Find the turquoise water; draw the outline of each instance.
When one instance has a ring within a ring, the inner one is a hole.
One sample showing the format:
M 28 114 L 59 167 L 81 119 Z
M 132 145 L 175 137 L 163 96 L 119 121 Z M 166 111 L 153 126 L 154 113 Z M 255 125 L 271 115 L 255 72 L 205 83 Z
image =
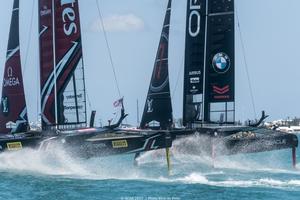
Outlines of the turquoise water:
M 57 149 L 52 152 L 38 152 L 30 150 L 0 154 L 0 199 L 20 199 L 24 200 L 31 199 L 70 199 L 74 200 L 81 199 L 93 199 L 146 200 L 219 199 L 290 199 L 300 199 L 300 169 L 292 169 L 291 164 L 291 150 L 283 150 L 257 154 L 220 157 L 213 161 L 208 157 L 193 155 L 184 153 L 184 147 L 177 143 L 172 150 L 172 175 L 168 176 L 165 159 L 163 151 L 154 152 L 143 154 L 139 161 L 139 166 L 133 166 L 133 156 L 128 155 L 84 160 L 77 159 L 69 157 L 66 152 Z M 296 154 L 300 153 L 299 148 Z

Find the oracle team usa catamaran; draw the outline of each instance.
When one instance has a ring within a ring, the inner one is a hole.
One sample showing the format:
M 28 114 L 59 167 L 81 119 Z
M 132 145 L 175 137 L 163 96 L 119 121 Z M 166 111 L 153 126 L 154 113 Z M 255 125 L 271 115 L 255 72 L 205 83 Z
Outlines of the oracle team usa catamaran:
M 149 88 L 140 127 L 144 129 L 150 128 L 156 130 L 158 129 L 171 130 L 172 140 L 193 135 L 200 135 L 204 140 L 192 148 L 193 152 L 203 153 L 207 153 L 214 157 L 218 155 L 226 155 L 242 153 L 249 153 L 269 151 L 288 148 L 292 149 L 293 166 L 296 164 L 296 157 L 295 153 L 298 142 L 297 136 L 293 134 L 287 134 L 279 131 L 271 130 L 259 127 L 266 117 L 264 113 L 261 119 L 256 123 L 245 126 L 235 126 L 235 23 L 234 0 L 187 0 L 185 52 L 184 77 L 183 106 L 183 122 L 184 128 L 176 129 L 172 128 L 172 108 L 169 81 L 168 68 L 168 41 L 171 6 L 171 0 L 169 0 L 166 16 Z

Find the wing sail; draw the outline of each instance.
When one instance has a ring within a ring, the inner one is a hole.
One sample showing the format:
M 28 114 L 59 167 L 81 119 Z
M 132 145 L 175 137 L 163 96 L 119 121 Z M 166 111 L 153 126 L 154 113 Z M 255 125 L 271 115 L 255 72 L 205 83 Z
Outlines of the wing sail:
M 165 129 L 171 126 L 172 122 L 172 108 L 171 101 L 169 80 L 168 63 L 168 55 L 169 33 L 170 25 L 171 9 L 171 5 L 172 1 L 169 0 L 161 36 L 157 53 L 155 61 L 154 67 L 148 92 L 141 122 L 140 127 L 144 128 L 149 125 L 150 122 L 154 121 L 159 123 L 160 128 Z
M 27 131 L 29 127 L 28 122 L 26 102 L 25 97 L 23 80 L 22 73 L 20 56 L 19 31 L 19 0 L 14 0 L 11 22 L 9 37 L 6 59 L 2 89 L 1 105 L 0 114 L 0 134 L 15 133 Z
M 82 52 L 81 33 L 78 2 L 77 0 L 40 0 L 40 12 L 45 14 L 40 16 L 40 44 L 41 70 L 41 88 L 42 118 L 43 126 L 55 126 L 64 129 L 86 126 L 86 99 L 85 90 L 84 69 Z

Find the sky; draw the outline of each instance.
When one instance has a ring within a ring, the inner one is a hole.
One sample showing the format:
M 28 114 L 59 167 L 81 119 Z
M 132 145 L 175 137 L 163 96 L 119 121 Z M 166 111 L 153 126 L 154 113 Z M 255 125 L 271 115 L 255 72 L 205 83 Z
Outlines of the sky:
M 270 116 L 269 120 L 282 119 L 290 117 L 300 116 L 300 61 L 300 23 L 299 0 L 235 0 L 236 18 L 236 108 L 236 120 L 242 121 L 260 117 L 260 111 L 265 110 Z M 105 27 L 117 78 L 121 93 L 124 97 L 125 109 L 129 115 L 126 122 L 135 125 L 137 124 L 137 99 L 139 103 L 139 116 L 141 116 L 151 76 L 167 4 L 167 0 L 98 0 Z M 92 110 L 97 110 L 96 123 L 105 125 L 108 119 L 114 118 L 115 110 L 111 104 L 120 97 L 115 82 L 107 48 L 95 0 L 79 0 L 82 37 L 88 101 L 88 114 Z M 37 8 L 38 0 L 20 0 L 20 32 L 21 58 L 29 117 L 30 121 L 36 121 L 40 111 L 38 103 L 39 94 L 38 21 Z M 182 96 L 186 10 L 186 0 L 173 0 L 170 34 L 169 66 L 173 114 L 175 118 L 180 118 L 182 114 Z M 3 74 L 13 0 L 0 0 L 0 78 Z M 253 92 L 255 109 L 253 109 L 251 97 L 250 86 Z M 247 64 L 250 78 L 250 85 L 248 80 L 244 58 Z M 242 42 L 245 48 L 245 54 L 242 49 Z

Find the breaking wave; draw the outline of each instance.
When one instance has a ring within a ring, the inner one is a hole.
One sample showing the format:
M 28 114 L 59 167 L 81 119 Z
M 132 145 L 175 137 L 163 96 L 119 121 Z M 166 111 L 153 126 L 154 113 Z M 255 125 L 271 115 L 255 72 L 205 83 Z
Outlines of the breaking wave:
M 197 173 L 193 173 L 189 175 L 182 178 L 175 179 L 174 181 L 177 181 L 189 184 L 201 184 L 214 186 L 225 187 L 274 187 L 278 188 L 293 187 L 300 187 L 300 180 L 288 180 L 282 181 L 284 180 L 278 180 L 270 178 L 265 178 L 253 180 L 241 180 L 229 179 L 221 181 L 213 181 L 209 180 L 204 176 L 201 174 Z
M 0 170 L 3 171 L 26 172 L 30 173 L 31 172 L 50 175 L 60 175 L 81 174 L 88 175 L 89 173 L 84 167 L 81 163 L 76 161 L 69 156 L 64 151 L 60 149 L 56 149 L 56 150 L 52 152 L 32 150 L 33 149 L 22 149 L 24 150 L 1 153 L 0 156 Z
M 0 172 L 11 172 L 21 174 L 34 174 L 49 176 L 58 176 L 76 179 L 83 179 L 104 180 L 108 179 L 117 180 L 149 181 L 154 182 L 169 183 L 192 184 L 197 184 L 220 187 L 270 187 L 287 189 L 294 188 L 300 189 L 300 171 L 292 169 L 290 157 L 291 153 L 287 150 L 275 152 L 271 152 L 259 154 L 230 156 L 219 157 L 213 161 L 209 155 L 201 154 L 198 150 L 192 153 L 190 147 L 199 143 L 204 138 L 186 138 L 176 142 L 171 150 L 171 155 L 172 175 L 168 176 L 166 164 L 165 150 L 161 150 L 144 153 L 138 159 L 138 166 L 133 166 L 133 155 L 113 156 L 100 158 L 86 159 L 75 158 L 71 156 L 61 148 L 56 147 L 49 151 L 39 151 L 28 149 L 24 149 L 20 151 L 0 153 Z

